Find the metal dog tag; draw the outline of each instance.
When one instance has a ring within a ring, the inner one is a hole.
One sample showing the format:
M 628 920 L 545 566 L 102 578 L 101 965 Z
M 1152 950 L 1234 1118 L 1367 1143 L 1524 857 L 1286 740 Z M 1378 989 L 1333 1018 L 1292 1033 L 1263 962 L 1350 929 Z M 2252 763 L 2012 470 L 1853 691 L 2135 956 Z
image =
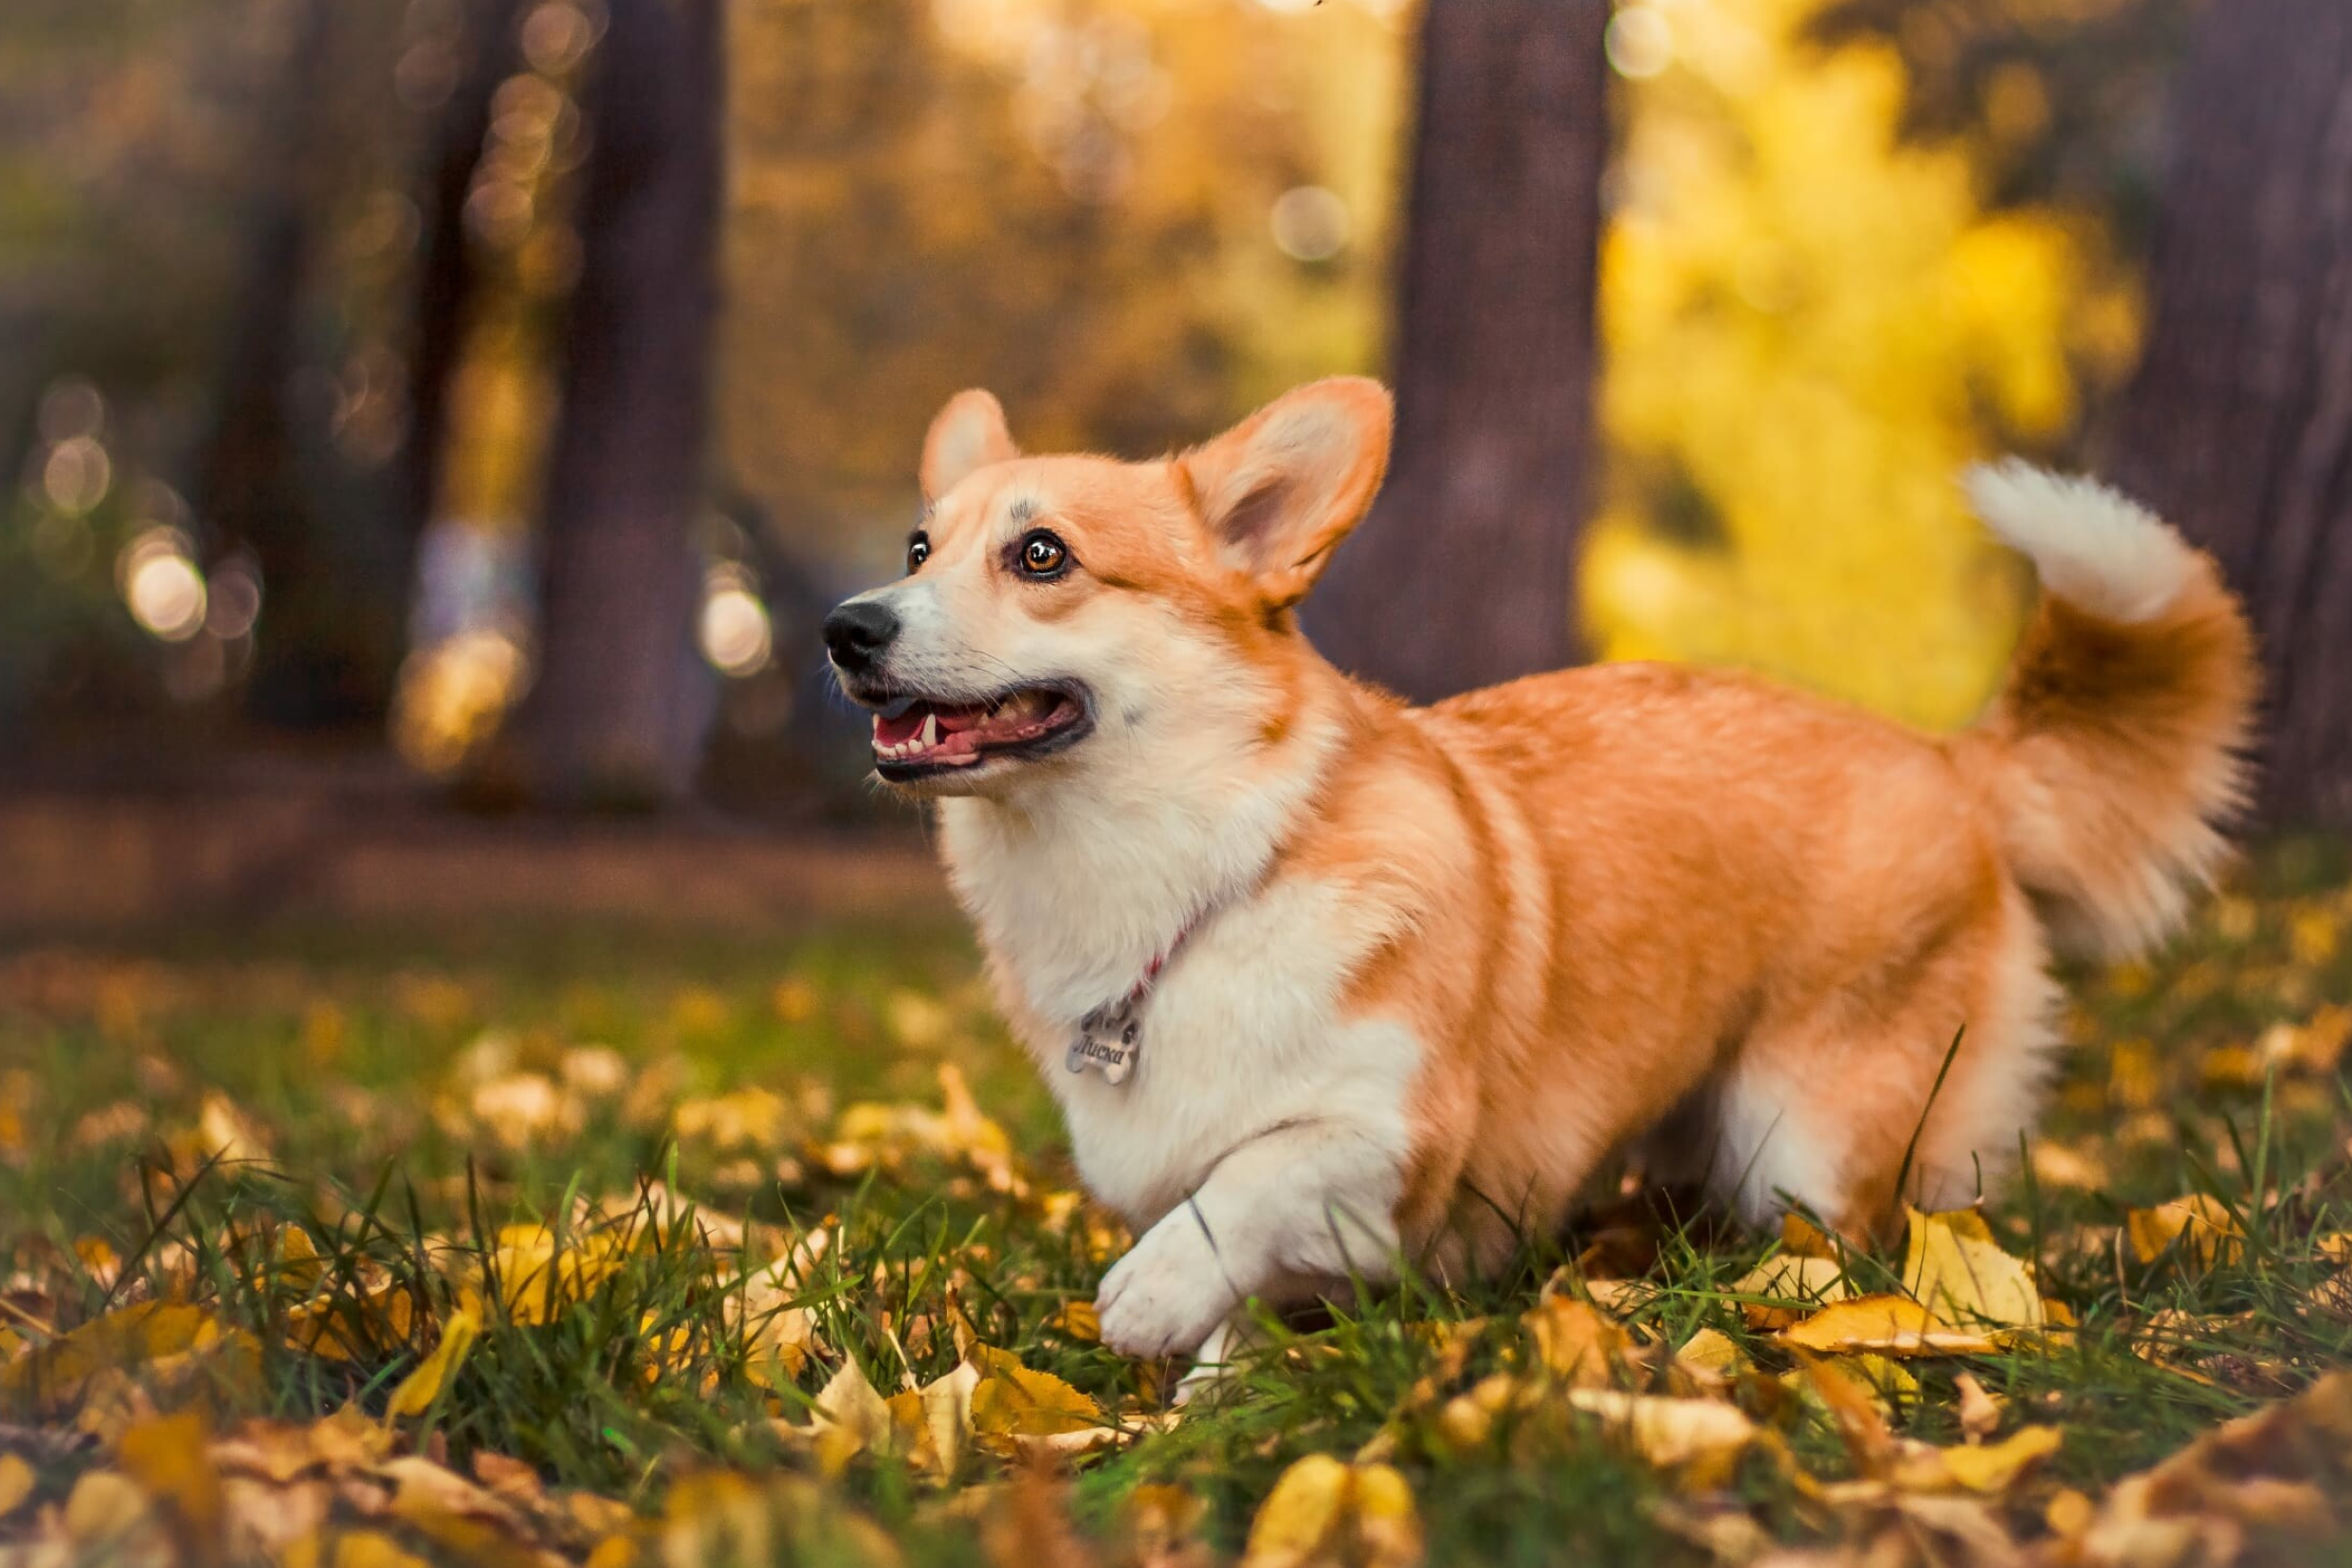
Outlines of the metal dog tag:
M 1121 1086 L 1134 1071 L 1140 1052 L 1140 1026 L 1131 1003 L 1125 1002 L 1087 1016 L 1068 1050 L 1065 1066 L 1074 1074 L 1081 1074 L 1091 1069 L 1100 1072 L 1109 1085 Z

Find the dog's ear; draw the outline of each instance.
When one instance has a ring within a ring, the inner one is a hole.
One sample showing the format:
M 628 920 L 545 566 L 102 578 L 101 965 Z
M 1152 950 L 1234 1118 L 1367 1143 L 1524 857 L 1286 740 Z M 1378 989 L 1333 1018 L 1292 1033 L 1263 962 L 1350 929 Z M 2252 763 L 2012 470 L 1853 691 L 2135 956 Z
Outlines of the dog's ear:
M 918 475 L 925 500 L 935 502 L 972 471 L 1018 456 L 998 400 L 985 390 L 972 389 L 954 395 L 934 419 L 926 435 Z
M 1227 432 L 1178 458 L 1206 521 L 1230 563 L 1252 578 L 1268 608 L 1285 608 L 1304 597 L 1327 564 L 1331 552 L 1366 513 L 1384 475 L 1391 441 L 1393 400 L 1384 386 L 1363 377 L 1337 377 L 1312 383 L 1273 401 Z

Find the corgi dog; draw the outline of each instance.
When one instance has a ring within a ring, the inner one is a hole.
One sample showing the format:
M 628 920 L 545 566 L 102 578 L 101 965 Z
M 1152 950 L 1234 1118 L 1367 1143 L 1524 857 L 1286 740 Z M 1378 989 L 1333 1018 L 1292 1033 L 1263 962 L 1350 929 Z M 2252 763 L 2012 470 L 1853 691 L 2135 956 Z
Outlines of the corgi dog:
M 842 690 L 872 712 L 874 770 L 892 791 L 931 802 L 951 886 L 977 929 L 1000 1007 L 1058 1096 L 1083 1183 L 1140 1237 L 1099 1286 L 1101 1337 L 1123 1354 L 1220 1360 L 1249 1299 L 1278 1307 L 1400 1269 L 1486 1270 L 1561 1223 L 1586 1179 L 1620 1153 L 1659 1180 L 1694 1182 L 1752 1221 L 1794 1203 L 1858 1236 L 1882 1230 L 1905 1203 L 1956 1206 L 2015 1164 L 2056 1052 L 2054 951 L 2136 952 L 2163 935 L 2223 858 L 2258 679 L 2248 627 L 2212 561 L 2116 493 L 2014 463 L 1971 473 L 1975 510 L 2039 569 L 2042 598 L 1999 698 L 1971 730 L 1936 735 L 1738 673 L 1636 663 L 1575 668 L 1415 707 L 1337 672 L 1302 636 L 1294 612 L 1382 482 L 1393 404 L 1377 382 L 1339 377 L 1295 390 L 1206 444 L 1157 462 L 1020 453 L 992 395 L 963 392 L 935 418 L 920 459 L 924 509 L 900 579 L 838 605 L 822 629 Z

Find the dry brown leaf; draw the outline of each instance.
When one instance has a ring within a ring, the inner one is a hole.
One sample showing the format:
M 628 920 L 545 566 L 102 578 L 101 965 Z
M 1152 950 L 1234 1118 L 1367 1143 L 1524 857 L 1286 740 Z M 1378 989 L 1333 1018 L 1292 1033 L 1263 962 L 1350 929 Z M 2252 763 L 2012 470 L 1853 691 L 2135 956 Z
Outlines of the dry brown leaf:
M 2238 1561 L 2251 1531 L 2261 1531 L 2282 1548 L 2288 1537 L 2317 1543 L 2341 1528 L 2327 1500 L 2352 1490 L 2352 1374 L 2337 1372 L 2295 1397 L 2218 1427 L 2148 1471 L 2125 1478 L 2099 1503 L 2095 1516 L 2072 1536 L 2070 1562 L 2129 1568 L 2145 1563 L 2229 1563 Z M 2264 1560 L 2294 1560 L 2282 1555 Z
M 1958 1397 L 1958 1414 L 1963 1434 L 1970 1442 L 1980 1442 L 1998 1430 L 2001 1419 L 2000 1402 L 1987 1393 L 1973 1374 L 1962 1372 L 1956 1377 L 1955 1385 Z

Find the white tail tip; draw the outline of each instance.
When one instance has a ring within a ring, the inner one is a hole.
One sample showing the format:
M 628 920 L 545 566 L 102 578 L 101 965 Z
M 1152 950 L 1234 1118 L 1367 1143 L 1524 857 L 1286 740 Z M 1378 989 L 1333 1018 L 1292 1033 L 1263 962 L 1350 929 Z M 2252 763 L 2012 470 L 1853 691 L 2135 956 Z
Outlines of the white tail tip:
M 2123 623 L 2146 622 L 2162 614 L 2175 601 L 2191 573 L 2195 555 L 2174 531 L 2140 504 L 2091 478 L 2055 474 L 2015 458 L 1967 470 L 1962 480 L 1974 510 L 2000 538 L 2035 561 L 2045 593 L 2101 618 Z

